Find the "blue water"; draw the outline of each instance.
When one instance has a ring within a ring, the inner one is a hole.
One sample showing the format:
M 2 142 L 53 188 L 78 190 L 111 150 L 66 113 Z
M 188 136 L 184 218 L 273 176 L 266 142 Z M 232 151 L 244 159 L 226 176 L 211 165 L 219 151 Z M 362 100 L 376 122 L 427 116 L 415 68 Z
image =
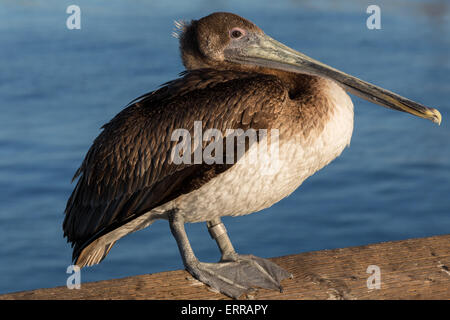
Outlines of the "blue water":
M 43 1 L 7 0 L 0 4 L 0 293 L 64 285 L 67 277 L 66 269 L 71 263 L 71 249 L 62 236 L 63 209 L 73 187 L 70 180 L 100 128 L 134 98 L 177 76 L 183 70 L 179 57 L 177 40 L 172 37 L 173 20 L 198 18 L 215 11 L 232 11 L 252 20 L 277 40 L 335 67 L 430 106 L 438 107 L 444 117 L 440 128 L 428 121 L 386 109 L 355 98 L 355 128 L 351 146 L 333 163 L 313 176 L 288 198 L 256 215 L 224 219 L 237 251 L 266 257 L 450 233 L 450 4 L 446 1 L 377 1 L 382 11 L 382 29 L 371 31 L 366 28 L 366 9 L 370 1 L 242 1 L 78 1 L 47 0 Z M 183 268 L 178 250 L 165 221 L 159 221 L 149 228 L 122 239 L 100 265 L 82 270 L 82 281 L 93 281 Z M 193 247 L 200 259 L 214 262 L 220 256 L 203 223 L 187 226 Z M 81 7 L 81 30 L 67 30 L 66 25 L 66 7 L 74 3 Z

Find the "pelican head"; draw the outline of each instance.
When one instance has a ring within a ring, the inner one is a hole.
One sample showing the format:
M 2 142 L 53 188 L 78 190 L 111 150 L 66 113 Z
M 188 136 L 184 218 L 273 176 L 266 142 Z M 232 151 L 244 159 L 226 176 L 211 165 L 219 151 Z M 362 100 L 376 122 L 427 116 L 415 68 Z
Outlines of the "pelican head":
M 251 22 L 237 15 L 229 13 L 214 13 L 199 20 L 190 23 L 183 26 L 180 38 L 180 48 L 184 65 L 188 69 L 208 68 L 254 70 L 261 72 L 265 70 L 278 70 L 291 73 L 311 75 L 327 78 L 336 82 L 348 92 L 376 104 L 392 109 L 408 113 L 440 124 L 442 117 L 439 111 L 434 108 L 430 108 L 401 96 L 397 94 L 362 80 L 331 67 L 290 48 L 266 35 L 261 29 Z

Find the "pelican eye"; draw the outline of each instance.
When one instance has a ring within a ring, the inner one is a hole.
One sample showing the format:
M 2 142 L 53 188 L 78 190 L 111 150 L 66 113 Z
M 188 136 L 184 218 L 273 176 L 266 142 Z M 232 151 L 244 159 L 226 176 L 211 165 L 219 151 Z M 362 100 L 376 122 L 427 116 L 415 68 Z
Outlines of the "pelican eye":
M 230 34 L 231 38 L 236 39 L 238 39 L 242 37 L 245 33 L 245 31 L 239 28 L 233 28 L 230 32 Z

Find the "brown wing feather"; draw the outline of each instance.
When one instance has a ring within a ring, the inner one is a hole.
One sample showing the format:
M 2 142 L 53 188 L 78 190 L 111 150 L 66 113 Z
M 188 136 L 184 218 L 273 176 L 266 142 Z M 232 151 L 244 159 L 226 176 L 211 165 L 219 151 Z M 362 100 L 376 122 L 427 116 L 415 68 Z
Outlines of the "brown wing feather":
M 177 128 L 183 128 L 193 132 L 194 121 L 202 121 L 204 130 L 212 127 L 224 131 L 228 128 L 236 128 L 248 129 L 269 128 L 286 102 L 287 92 L 282 83 L 275 76 L 228 71 L 218 71 L 210 69 L 187 71 L 183 77 L 165 84 L 161 89 L 142 96 L 140 100 L 128 106 L 103 127 L 103 131 L 95 140 L 73 179 L 79 178 L 76 186 L 67 204 L 63 226 L 64 234 L 74 246 L 74 260 L 80 254 L 80 250 L 102 235 L 118 227 L 140 215 L 182 194 L 199 187 L 213 177 L 227 169 L 231 165 L 176 165 L 170 162 L 171 149 L 178 143 L 171 140 L 172 131 Z

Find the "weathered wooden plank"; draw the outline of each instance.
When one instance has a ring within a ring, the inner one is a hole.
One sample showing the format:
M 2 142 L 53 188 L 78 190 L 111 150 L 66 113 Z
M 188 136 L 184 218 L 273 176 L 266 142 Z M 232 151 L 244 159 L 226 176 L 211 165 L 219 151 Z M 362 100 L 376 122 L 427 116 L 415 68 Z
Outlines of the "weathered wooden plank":
M 240 298 L 246 299 L 450 299 L 450 234 L 432 237 L 375 244 L 364 246 L 304 253 L 271 259 L 293 274 L 295 278 L 283 280 L 283 293 L 261 289 Z M 195 280 L 184 270 L 166 272 L 82 284 L 79 290 L 70 290 L 65 287 L 42 289 L 0 295 L 0 299 L 227 299 L 227 297 L 212 291 L 206 286 Z M 381 289 L 368 289 L 367 280 L 370 275 L 366 272 L 369 265 L 379 266 L 381 273 Z

